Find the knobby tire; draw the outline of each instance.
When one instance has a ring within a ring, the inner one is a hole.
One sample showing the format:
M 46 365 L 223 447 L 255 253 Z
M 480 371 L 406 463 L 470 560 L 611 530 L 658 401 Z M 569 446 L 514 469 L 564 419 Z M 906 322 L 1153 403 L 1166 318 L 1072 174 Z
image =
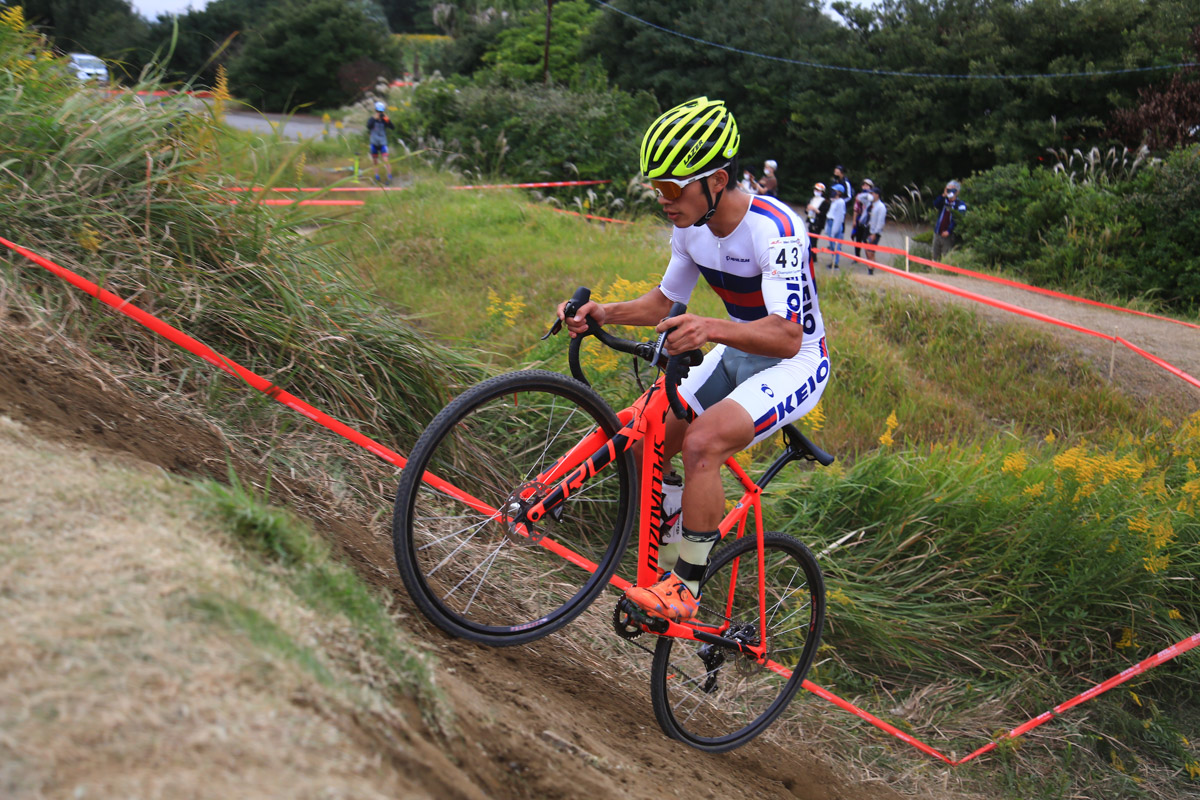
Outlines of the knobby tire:
M 566 500 L 558 516 L 548 515 L 535 526 L 545 544 L 517 535 L 500 515 L 483 512 L 422 480 L 427 471 L 494 509 L 505 508 L 523 492 L 544 496 L 551 487 L 532 485 L 533 480 L 598 426 L 610 438 L 621 427 L 611 407 L 591 388 L 559 373 L 532 370 L 506 374 L 479 384 L 458 397 L 437 415 L 413 447 L 397 491 L 393 519 L 393 544 L 401 578 L 419 610 L 445 632 L 484 644 L 504 646 L 531 642 L 561 628 L 585 610 L 607 584 L 628 541 L 636 509 L 633 459 L 627 451 Z M 594 572 L 580 568 L 544 545 L 563 546 L 598 566 Z

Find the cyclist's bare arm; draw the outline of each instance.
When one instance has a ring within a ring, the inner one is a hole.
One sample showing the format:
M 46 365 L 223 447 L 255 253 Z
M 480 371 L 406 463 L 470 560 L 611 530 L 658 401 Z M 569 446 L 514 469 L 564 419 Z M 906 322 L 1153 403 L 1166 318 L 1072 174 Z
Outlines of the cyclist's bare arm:
M 667 351 L 672 354 L 687 352 L 708 343 L 725 344 L 748 353 L 779 358 L 790 358 L 799 351 L 803 338 L 803 327 L 774 314 L 752 322 L 742 323 L 690 314 L 664 319 L 673 302 L 656 287 L 635 300 L 602 304 L 591 301 L 583 305 L 573 319 L 564 319 L 572 338 L 586 331 L 585 318 L 590 315 L 598 324 L 614 324 L 638 326 L 656 326 L 658 333 L 676 327 L 668 342 Z M 558 318 L 563 319 L 564 302 L 557 309 Z
M 568 319 L 563 317 L 565 302 L 559 305 L 557 311 L 558 317 L 564 321 L 572 337 L 582 334 L 587 328 L 585 320 L 589 315 L 598 325 L 613 324 L 636 326 L 653 326 L 658 324 L 669 311 L 672 303 L 656 286 L 640 297 L 630 301 L 600 304 L 590 300 L 580 307 L 575 317 Z
M 684 315 L 663 320 L 657 326 L 658 333 L 675 327 L 668 340 L 667 347 L 669 353 L 676 354 L 699 348 L 705 343 L 724 344 L 750 354 L 789 359 L 798 353 L 803 340 L 803 326 L 773 314 L 751 322 L 737 322 L 727 319 L 719 319 L 690 314 Z

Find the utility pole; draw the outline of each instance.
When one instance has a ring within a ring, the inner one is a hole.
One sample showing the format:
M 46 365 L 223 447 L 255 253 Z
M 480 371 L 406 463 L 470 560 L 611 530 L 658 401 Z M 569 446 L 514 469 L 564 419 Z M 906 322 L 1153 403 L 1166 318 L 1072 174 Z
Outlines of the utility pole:
M 547 0 L 546 27 L 544 50 L 544 84 L 548 86 L 550 82 L 549 53 L 551 32 L 552 7 L 554 0 Z

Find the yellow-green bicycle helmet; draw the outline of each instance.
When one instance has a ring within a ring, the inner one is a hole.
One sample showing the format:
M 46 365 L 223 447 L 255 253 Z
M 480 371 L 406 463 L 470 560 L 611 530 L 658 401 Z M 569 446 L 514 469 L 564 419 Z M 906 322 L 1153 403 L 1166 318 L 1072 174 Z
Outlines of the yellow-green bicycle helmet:
M 640 149 L 640 169 L 647 179 L 672 178 L 686 178 L 702 171 L 719 169 L 737 155 L 740 139 L 736 122 L 722 101 L 699 97 L 676 106 L 663 114 L 646 130 Z

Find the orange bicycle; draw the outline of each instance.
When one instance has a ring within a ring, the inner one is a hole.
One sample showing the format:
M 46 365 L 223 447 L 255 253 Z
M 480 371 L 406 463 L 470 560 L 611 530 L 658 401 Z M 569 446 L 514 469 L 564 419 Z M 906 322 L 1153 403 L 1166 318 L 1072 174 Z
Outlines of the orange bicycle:
M 404 584 L 420 611 L 445 632 L 491 646 L 527 643 L 561 628 L 585 610 L 609 584 L 623 592 L 631 583 L 615 574 L 639 513 L 636 584 L 643 587 L 659 580 L 658 553 L 663 533 L 662 492 L 666 414 L 688 415 L 676 392 L 678 377 L 703 357 L 699 351 L 668 357 L 663 349 L 668 332 L 647 343 L 613 337 L 589 319 L 589 332 L 605 345 L 664 369 L 664 374 L 632 405 L 617 414 L 587 383 L 579 363 L 581 336 L 570 340 L 571 377 L 548 371 L 528 370 L 501 375 L 468 389 L 438 414 L 414 446 L 397 491 L 393 522 L 394 552 Z M 819 646 L 825 612 L 824 578 L 810 549 L 790 535 L 763 531 L 761 492 L 788 462 L 804 459 L 827 465 L 834 460 L 791 425 L 784 426 L 785 449 L 756 484 L 732 458 L 725 464 L 745 492 L 719 526 L 725 545 L 712 555 L 702 583 L 699 614 L 683 625 L 647 615 L 620 597 L 612 617 L 616 634 L 628 639 L 647 633 L 658 636 L 650 677 L 655 716 L 666 734 L 701 750 L 720 752 L 742 745 L 765 730 L 785 709 L 801 685 Z M 580 288 L 567 306 L 568 316 L 588 301 L 589 290 Z M 635 468 L 634 445 L 640 441 L 641 463 Z M 677 303 L 670 316 L 684 313 L 685 307 Z M 752 511 L 754 534 L 746 535 Z

